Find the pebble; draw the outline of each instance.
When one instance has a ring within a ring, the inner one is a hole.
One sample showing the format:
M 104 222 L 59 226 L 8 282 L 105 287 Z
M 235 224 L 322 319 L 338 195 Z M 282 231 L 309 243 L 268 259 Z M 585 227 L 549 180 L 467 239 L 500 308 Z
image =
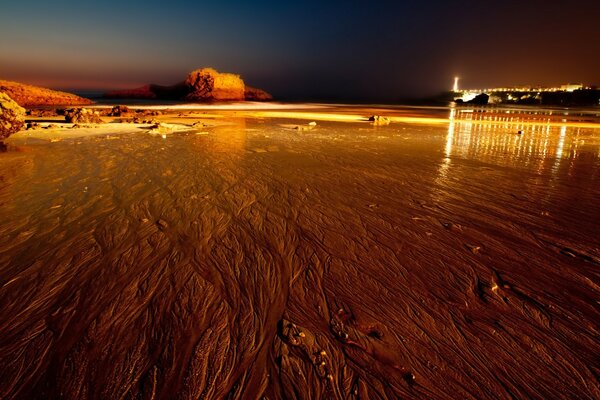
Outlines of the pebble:
M 156 221 L 156 224 L 160 230 L 163 230 L 167 228 L 168 226 L 167 222 L 161 219 L 160 219 Z

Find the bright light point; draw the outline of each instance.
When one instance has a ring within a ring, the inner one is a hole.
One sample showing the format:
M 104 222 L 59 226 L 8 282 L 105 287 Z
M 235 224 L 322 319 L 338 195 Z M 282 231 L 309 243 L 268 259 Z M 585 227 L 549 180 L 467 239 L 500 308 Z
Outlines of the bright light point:
M 454 77 L 453 91 L 456 92 L 458 92 L 458 85 L 459 77 Z

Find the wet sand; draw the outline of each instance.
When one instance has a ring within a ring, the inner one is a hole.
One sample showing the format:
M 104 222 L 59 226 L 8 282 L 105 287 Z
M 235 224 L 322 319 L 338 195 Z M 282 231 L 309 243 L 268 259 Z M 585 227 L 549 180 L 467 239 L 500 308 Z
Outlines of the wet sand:
M 193 110 L 160 118 L 168 122 L 189 123 L 199 119 L 216 122 L 199 129 L 152 136 L 136 125 L 107 136 L 108 127 L 62 136 L 60 132 L 20 133 L 10 138 L 0 161 L 0 398 L 135 399 L 295 399 L 600 399 L 600 126 L 597 113 L 566 115 L 561 111 L 409 109 L 341 107 L 315 110 Z M 376 127 L 363 119 L 374 112 L 391 117 L 391 124 Z M 325 115 L 313 129 L 297 130 L 289 127 L 314 121 L 316 112 Z

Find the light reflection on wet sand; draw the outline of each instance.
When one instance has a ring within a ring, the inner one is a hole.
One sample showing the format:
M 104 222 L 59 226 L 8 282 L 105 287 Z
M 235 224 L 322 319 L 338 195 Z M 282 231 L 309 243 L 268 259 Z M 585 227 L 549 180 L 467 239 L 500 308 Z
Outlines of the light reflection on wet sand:
M 450 109 L 443 125 L 396 123 L 375 127 L 366 123 L 322 122 L 306 133 L 283 128 L 285 119 L 225 118 L 229 123 L 203 129 L 208 134 L 176 133 L 165 138 L 128 133 L 113 139 L 90 137 L 47 144 L 16 138 L 0 157 L 2 184 L 0 191 L 0 332 L 0 398 L 315 398 L 416 398 L 420 399 L 477 398 L 600 398 L 598 325 L 600 186 L 600 130 L 567 125 L 532 124 L 533 115 L 509 124 L 475 122 L 506 118 L 499 114 Z

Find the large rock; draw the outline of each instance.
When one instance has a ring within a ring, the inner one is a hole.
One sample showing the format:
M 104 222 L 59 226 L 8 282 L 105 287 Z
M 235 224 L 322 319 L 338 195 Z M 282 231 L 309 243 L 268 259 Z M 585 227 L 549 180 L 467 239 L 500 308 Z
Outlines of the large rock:
M 211 68 L 202 68 L 190 72 L 185 80 L 172 86 L 165 86 L 153 84 L 149 84 L 138 88 L 132 89 L 110 91 L 104 94 L 104 98 L 133 99 L 149 99 L 200 102 L 225 101 L 241 101 L 245 100 L 260 101 L 272 100 L 272 96 L 265 91 L 246 86 L 239 75 L 219 72 Z
M 23 107 L 46 106 L 50 105 L 55 106 L 68 106 L 93 104 L 91 100 L 68 93 L 10 81 L 0 80 L 0 92 L 3 92 L 10 96 L 13 100 Z
M 184 84 L 189 88 L 189 92 L 183 99 L 193 101 L 210 101 L 215 100 L 220 101 L 245 100 L 245 86 L 243 80 L 237 75 L 226 73 L 220 73 L 211 68 L 203 68 L 191 72 L 187 77 Z
M 0 141 L 7 138 L 12 134 L 18 132 L 24 126 L 25 110 L 21 107 L 5 93 L 0 93 Z

